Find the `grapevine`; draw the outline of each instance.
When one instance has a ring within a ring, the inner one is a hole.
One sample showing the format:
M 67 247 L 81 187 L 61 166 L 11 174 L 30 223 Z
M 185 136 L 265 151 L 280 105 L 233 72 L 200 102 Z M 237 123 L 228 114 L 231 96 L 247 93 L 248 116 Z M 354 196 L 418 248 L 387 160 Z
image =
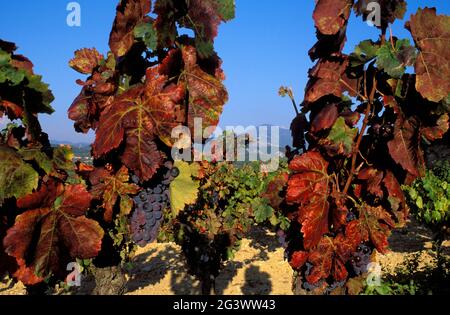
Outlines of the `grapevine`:
M 291 125 L 297 154 L 291 154 L 289 167 L 291 174 L 287 183 L 284 211 L 294 223 L 287 233 L 289 261 L 295 273 L 295 293 L 313 293 L 318 294 L 345 293 L 349 288 L 335 284 L 363 278 L 373 250 L 385 254 L 388 250 L 388 238 L 392 229 L 403 226 L 406 222 L 409 209 L 400 185 L 409 184 L 426 173 L 424 151 L 430 143 L 443 138 L 449 128 L 449 56 L 446 44 L 450 37 L 449 16 L 439 15 L 436 9 L 425 8 L 412 15 L 406 26 L 415 42 L 400 39 L 387 32 L 391 23 L 405 15 L 407 2 L 402 0 L 378 1 L 382 9 L 379 39 L 362 41 L 349 56 L 343 53 L 351 9 L 365 20 L 369 16 L 367 1 L 342 0 L 338 1 L 318 0 L 313 16 L 319 41 L 309 52 L 311 59 L 317 62 L 310 72 L 303 103 L 298 109 L 291 89 L 281 87 L 279 95 L 291 97 L 296 110 L 297 116 Z M 414 67 L 416 73 L 407 73 L 407 67 Z
M 5 116 L 12 121 L 0 135 L 0 173 L 2 174 L 0 182 L 0 236 L 2 240 L 0 248 L 0 275 L 7 271 L 26 285 L 30 287 L 46 282 L 65 279 L 66 265 L 78 259 L 90 259 L 95 257 L 100 250 L 104 233 L 99 224 L 88 216 L 93 196 L 88 192 L 84 181 L 77 173 L 78 167 L 72 161 L 73 155 L 69 146 L 51 147 L 47 134 L 42 131 L 37 114 L 44 113 L 51 114 L 53 110 L 50 104 L 53 100 L 53 95 L 40 76 L 33 72 L 33 64 L 25 56 L 15 54 L 17 47 L 12 43 L 0 40 L 0 117 Z

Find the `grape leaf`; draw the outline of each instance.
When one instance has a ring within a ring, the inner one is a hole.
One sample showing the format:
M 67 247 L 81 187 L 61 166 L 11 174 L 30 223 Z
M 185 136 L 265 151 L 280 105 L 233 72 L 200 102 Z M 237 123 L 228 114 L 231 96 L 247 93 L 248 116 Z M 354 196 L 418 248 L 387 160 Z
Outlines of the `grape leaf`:
M 148 23 L 140 23 L 134 30 L 134 34 L 135 38 L 141 39 L 150 50 L 156 50 L 157 48 L 157 33 L 155 29 L 152 24 Z
M 286 186 L 288 182 L 288 172 L 283 172 L 274 178 L 267 184 L 267 188 L 265 190 L 261 195 L 261 197 L 266 199 L 271 207 L 278 210 L 280 206 L 284 199 L 280 194 Z
M 108 111 L 101 116 L 93 148 L 94 156 L 98 158 L 116 148 L 126 140 L 125 152 L 122 158 L 123 162 L 138 175 L 141 179 L 145 181 L 151 178 L 159 167 L 162 160 L 162 154 L 157 151 L 152 137 L 157 136 L 167 144 L 171 145 L 171 132 L 176 125 L 174 114 L 175 105 L 184 98 L 184 91 L 182 86 L 166 85 L 168 77 L 158 74 L 158 68 L 150 68 L 147 72 L 147 79 L 144 85 L 137 85 L 115 98 Z
M 333 126 L 327 138 L 320 141 L 320 144 L 324 146 L 327 150 L 330 155 L 333 156 L 337 154 L 340 155 L 350 156 L 352 154 L 354 141 L 358 133 L 358 129 L 348 127 L 343 117 L 339 117 L 336 122 Z
M 371 167 L 369 167 L 361 170 L 358 175 L 358 179 L 366 181 L 366 183 L 367 191 L 373 195 L 377 197 L 382 198 L 384 194 L 381 185 L 382 180 L 383 182 L 383 172 Z
M 389 152 L 396 163 L 400 164 L 408 173 L 415 177 L 419 177 L 418 160 L 418 143 L 418 136 L 416 135 L 415 122 L 412 120 L 407 120 L 402 123 L 403 119 L 399 117 L 395 123 L 394 138 L 390 141 L 388 143 Z
M 307 252 L 302 251 L 298 251 L 293 253 L 291 258 L 289 262 L 291 266 L 294 270 L 298 270 L 299 269 L 307 262 L 309 253 Z
M 120 210 L 121 215 L 128 215 L 132 208 L 126 205 L 132 205 L 132 200 L 129 195 L 135 195 L 140 191 L 140 187 L 134 184 L 128 183 L 129 177 L 128 169 L 126 167 L 122 167 L 116 174 L 113 174 L 104 168 L 96 168 L 90 175 L 90 182 L 92 186 L 90 192 L 94 197 L 103 201 L 102 207 L 105 209 L 104 218 L 106 222 L 111 222 L 113 215 L 113 208 L 120 198 L 120 204 L 128 207 L 121 209 Z
M 39 176 L 32 166 L 23 161 L 20 155 L 10 148 L 4 146 L 0 146 L 0 204 L 3 204 L 5 199 L 13 197 L 20 198 L 29 194 L 38 187 Z
M 329 192 L 329 177 L 327 173 L 328 162 L 324 160 L 320 153 L 312 151 L 294 158 L 289 165 L 290 170 L 294 173 L 289 180 L 286 199 L 289 204 L 300 204 L 299 209 L 299 221 L 302 225 L 302 232 L 304 236 L 304 247 L 308 250 L 317 245 L 324 234 L 328 233 L 328 220 L 329 204 L 328 200 Z
M 334 95 L 340 98 L 344 91 L 348 91 L 351 88 L 349 92 L 353 92 L 353 90 L 357 90 L 356 85 L 352 80 L 348 78 L 345 72 L 349 64 L 349 59 L 345 56 L 341 56 L 330 60 L 322 59 L 310 70 L 309 75 L 310 79 L 307 85 L 305 99 L 306 102 L 314 102 L 320 99 L 321 97 L 329 95 Z
M 83 74 L 91 74 L 98 65 L 104 60 L 104 56 L 98 52 L 95 48 L 89 49 L 85 48 L 85 49 L 78 50 L 75 52 L 75 56 L 69 63 L 70 67 L 79 72 Z
M 187 6 L 186 1 L 170 0 L 156 0 L 154 8 L 154 12 L 157 16 L 154 26 L 157 31 L 159 48 L 161 48 L 173 45 L 174 42 L 178 34 L 176 24 L 177 20 L 183 17 L 187 14 Z
M 430 141 L 436 141 L 434 140 L 442 139 L 449 129 L 449 115 L 450 114 L 446 113 L 439 117 L 439 118 L 437 122 L 437 125 L 433 127 L 426 127 L 421 129 L 421 132 L 426 139 Z
M 3 242 L 7 253 L 16 258 L 20 269 L 14 275 L 26 285 L 37 284 L 52 274 L 61 275 L 66 272 L 63 267 L 73 259 L 87 259 L 94 258 L 100 250 L 104 233 L 98 223 L 83 216 L 90 205 L 92 197 L 81 184 L 66 186 L 62 194 L 49 199 L 56 201 L 52 204 L 41 205 L 41 208 L 27 211 L 17 217 L 14 226 L 9 230 Z M 37 237 L 35 242 L 33 236 Z
M 126 148 L 121 158 L 124 164 L 129 168 L 134 171 L 134 173 L 144 181 L 152 178 L 164 160 L 165 156 L 158 148 L 156 144 L 153 140 L 152 135 L 144 130 L 128 130 L 126 138 Z
M 184 210 L 185 206 L 193 204 L 197 201 L 197 197 L 200 185 L 199 181 L 192 178 L 198 170 L 198 166 L 195 162 L 192 166 L 184 161 L 176 161 L 174 167 L 178 168 L 181 174 L 171 182 L 170 187 L 170 195 L 172 211 L 176 217 L 180 212 L 180 211 Z
M 325 236 L 320 240 L 316 248 L 309 254 L 308 260 L 314 266 L 310 274 L 306 278 L 309 283 L 314 284 L 318 283 L 322 279 L 326 279 L 331 274 L 336 281 L 343 281 L 348 277 L 348 273 L 346 269 L 345 264 L 348 260 L 355 246 L 354 241 L 346 237 L 342 234 L 339 234 L 335 239 Z
M 23 108 L 20 106 L 16 104 L 6 100 L 0 100 L 0 118 L 3 117 L 5 111 L 7 115 L 10 120 L 13 120 L 18 119 L 23 117 Z
M 313 20 L 314 18 L 316 28 L 324 35 L 333 35 L 337 33 L 342 28 L 346 25 L 348 20 L 350 16 L 351 10 L 353 4 L 353 0 L 318 0 L 313 15 Z
M 40 168 L 47 174 L 50 174 L 53 168 L 53 164 L 50 158 L 43 152 L 41 147 L 31 147 L 29 148 L 21 148 L 18 152 L 21 156 L 24 161 L 35 161 L 39 167 Z
M 449 62 L 450 58 L 449 44 L 450 38 L 450 16 L 446 15 L 436 15 L 436 9 L 424 8 L 426 9 L 419 9 L 417 13 L 411 17 L 411 21 L 406 24 L 406 28 L 410 31 L 420 52 L 415 65 L 416 77 L 416 88 L 424 98 L 434 102 L 438 102 L 446 98 L 450 90 L 450 66 Z
M 397 40 L 393 48 L 391 43 L 386 43 L 378 49 L 377 54 L 377 64 L 379 68 L 384 70 L 388 75 L 394 78 L 401 78 L 405 71 L 407 66 L 412 66 L 416 58 L 416 52 L 415 48 L 411 46 L 409 39 Z
M 234 17 L 235 13 L 235 0 L 189 0 L 187 3 L 187 14 L 183 18 L 179 20 L 180 25 L 194 30 L 195 36 L 196 46 L 202 58 L 212 57 L 214 51 L 213 46 L 213 42 L 218 33 L 218 28 L 222 21 L 226 22 Z
M 128 53 L 134 43 L 134 30 L 136 26 L 145 20 L 146 15 L 150 13 L 151 9 L 151 0 L 121 0 L 116 10 L 117 11 L 116 16 L 110 36 L 109 43 L 111 50 L 116 57 L 121 57 Z
M 400 184 L 391 171 L 387 171 L 385 176 L 383 180 L 383 184 L 387 191 L 388 195 L 388 201 L 391 206 L 391 209 L 397 219 L 399 226 L 403 226 L 406 222 L 408 214 L 408 209 L 406 205 L 406 200 Z
M 322 130 L 331 128 L 335 123 L 338 118 L 338 109 L 336 105 L 334 104 L 329 104 L 324 107 L 314 119 L 312 122 L 311 127 L 311 132 L 317 132 Z
M 359 219 L 351 222 L 347 225 L 347 229 L 351 235 L 354 235 L 354 240 L 364 242 L 371 241 L 380 253 L 385 254 L 388 249 L 388 238 L 391 232 L 390 229 L 395 227 L 395 222 L 387 211 L 382 206 L 374 207 L 367 205 L 362 205 L 359 209 Z
M 353 68 L 354 67 L 359 66 L 365 64 L 376 57 L 378 51 L 380 47 L 379 45 L 375 43 L 371 40 L 367 40 L 360 42 L 355 48 L 354 52 L 350 55 L 350 62 Z
M 257 223 L 262 223 L 271 218 L 274 214 L 274 209 L 270 206 L 263 202 L 259 199 L 255 199 L 252 203 L 252 208 L 256 224 Z
M 218 125 L 220 116 L 222 112 L 224 104 L 228 101 L 228 94 L 221 80 L 203 71 L 197 63 L 197 56 L 195 48 L 191 46 L 183 46 L 182 51 L 183 59 L 185 66 L 181 80 L 184 84 L 186 89 L 189 93 L 188 125 L 191 130 L 191 134 L 194 135 L 194 119 L 201 118 L 203 122 L 203 126 L 212 126 L 214 127 Z M 208 134 L 203 134 L 206 139 L 214 132 L 210 129 Z

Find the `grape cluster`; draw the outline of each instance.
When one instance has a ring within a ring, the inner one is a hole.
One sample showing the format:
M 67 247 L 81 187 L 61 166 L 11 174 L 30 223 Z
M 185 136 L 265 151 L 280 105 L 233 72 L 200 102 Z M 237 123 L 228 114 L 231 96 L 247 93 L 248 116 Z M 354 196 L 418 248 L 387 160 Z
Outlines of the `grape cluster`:
M 379 137 L 383 139 L 390 139 L 393 137 L 394 131 L 394 125 L 392 124 L 387 123 L 385 124 L 374 124 L 374 126 L 372 128 L 374 134 Z
M 313 291 L 322 286 L 323 282 L 321 281 L 317 282 L 316 284 L 312 284 L 308 282 L 306 280 L 302 283 L 302 287 L 306 290 L 309 291 Z M 305 279 L 310 275 L 313 268 L 313 264 L 306 262 L 306 264 Z
M 190 271 L 190 273 L 202 279 L 207 279 L 211 276 L 216 277 L 218 276 L 224 254 L 223 252 L 224 244 L 221 243 L 220 239 L 210 240 L 205 236 L 189 229 L 190 230 L 185 230 L 184 239 L 182 245 L 182 250 L 186 258 Z
M 350 261 L 352 267 L 356 275 L 360 275 L 366 272 L 367 270 L 367 266 L 369 265 L 370 261 L 370 257 L 372 252 L 369 246 L 367 246 L 363 244 L 362 244 L 358 246 L 357 250 L 353 255 L 352 259 Z
M 287 236 L 285 232 L 286 231 L 280 230 L 277 231 L 278 240 L 280 245 L 285 249 L 289 248 L 288 247 L 287 238 L 286 240 Z
M 133 241 L 140 246 L 144 246 L 156 240 L 158 235 L 161 224 L 163 220 L 163 211 L 169 207 L 170 207 L 170 197 L 169 188 L 171 181 L 179 175 L 179 170 L 170 163 L 166 163 L 166 167 L 168 170 L 164 176 L 164 180 L 159 184 L 151 188 L 147 188 L 143 190 L 134 198 L 135 210 L 131 219 L 131 229 Z M 135 183 L 139 183 L 139 178 L 133 175 L 132 179 Z
M 346 222 L 348 223 L 357 219 L 356 215 L 352 212 L 350 210 L 347 214 L 346 218 Z
M 342 280 L 344 281 L 336 281 L 332 283 L 333 284 L 327 286 L 324 293 L 328 295 L 332 293 L 336 289 L 344 286 L 346 282 L 346 280 Z M 308 282 L 305 280 L 302 284 L 303 289 L 304 289 L 308 291 L 313 291 L 323 286 L 324 285 L 324 281 L 323 280 L 316 283 L 317 284 L 312 284 Z M 306 265 L 305 278 L 310 275 L 313 268 L 313 265 L 307 261 Z

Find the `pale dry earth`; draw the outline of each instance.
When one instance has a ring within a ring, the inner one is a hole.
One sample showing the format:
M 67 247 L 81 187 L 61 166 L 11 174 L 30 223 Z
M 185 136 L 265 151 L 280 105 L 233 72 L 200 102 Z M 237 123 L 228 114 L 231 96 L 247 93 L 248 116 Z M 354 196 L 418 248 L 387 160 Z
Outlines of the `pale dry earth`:
M 260 227 L 255 227 L 243 242 L 240 250 L 232 261 L 228 262 L 217 280 L 216 289 L 218 294 L 231 295 L 250 295 L 261 294 L 288 295 L 292 294 L 292 270 L 289 265 L 284 259 L 284 250 L 278 243 L 276 235 L 269 231 Z M 200 284 L 195 278 L 187 274 L 187 269 L 184 263 L 180 247 L 172 243 L 163 243 L 159 244 L 152 244 L 138 250 L 134 262 L 134 266 L 128 276 L 127 295 L 162 295 L 185 294 L 200 294 Z M 390 275 L 394 275 L 408 268 L 414 268 L 414 273 L 419 273 L 436 265 L 435 253 L 432 251 L 431 232 L 425 228 L 413 222 L 405 230 L 395 231 L 390 239 L 391 252 L 385 256 L 377 254 L 376 258 L 382 267 L 382 271 Z M 19 283 L 0 283 L 0 295 L 22 295 L 26 293 L 24 286 Z M 92 281 L 84 281 L 84 286 L 81 291 L 87 295 L 92 287 Z M 450 241 L 445 241 L 444 246 L 445 255 L 450 255 Z

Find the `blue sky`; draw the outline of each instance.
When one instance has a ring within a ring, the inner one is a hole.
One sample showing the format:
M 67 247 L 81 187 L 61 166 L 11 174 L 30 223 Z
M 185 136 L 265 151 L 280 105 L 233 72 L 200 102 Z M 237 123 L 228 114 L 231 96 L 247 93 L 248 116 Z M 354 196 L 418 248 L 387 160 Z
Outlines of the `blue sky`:
M 226 106 L 220 123 L 221 127 L 239 125 L 243 126 L 268 124 L 288 127 L 294 115 L 292 107 L 288 100 L 280 98 L 277 93 L 280 85 L 292 86 L 300 102 L 307 79 L 307 71 L 312 65 L 307 53 L 315 42 L 315 28 L 311 17 L 315 0 L 236 0 L 237 10 L 236 19 L 222 26 L 216 42 L 216 48 L 224 63 L 223 67 L 227 76 L 226 84 L 230 95 L 230 101 Z M 1 0 L 0 11 L 0 39 L 16 42 L 19 47 L 19 52 L 30 58 L 34 63 L 36 72 L 43 75 L 45 80 L 50 86 L 56 98 L 53 106 L 56 111 L 52 116 L 44 115 L 40 117 L 45 131 L 49 133 L 51 139 L 76 142 L 90 142 L 93 138 L 92 134 L 88 135 L 77 134 L 73 129 L 73 124 L 67 117 L 67 109 L 80 90 L 74 81 L 82 77 L 68 67 L 68 61 L 72 58 L 74 50 L 85 47 L 95 47 L 102 52 L 108 52 L 108 39 L 118 0 L 78 0 L 82 11 L 81 27 L 69 27 L 66 23 L 68 0 L 19 0 L 13 1 Z M 409 33 L 403 28 L 405 20 L 420 7 L 436 6 L 440 14 L 450 14 L 450 1 L 426 0 L 410 0 L 407 14 L 404 21 L 398 21 L 393 25 L 394 34 L 399 37 L 409 37 Z M 378 38 L 378 31 L 352 16 L 352 22 L 348 32 L 349 39 L 345 51 L 350 52 L 361 39 Z

